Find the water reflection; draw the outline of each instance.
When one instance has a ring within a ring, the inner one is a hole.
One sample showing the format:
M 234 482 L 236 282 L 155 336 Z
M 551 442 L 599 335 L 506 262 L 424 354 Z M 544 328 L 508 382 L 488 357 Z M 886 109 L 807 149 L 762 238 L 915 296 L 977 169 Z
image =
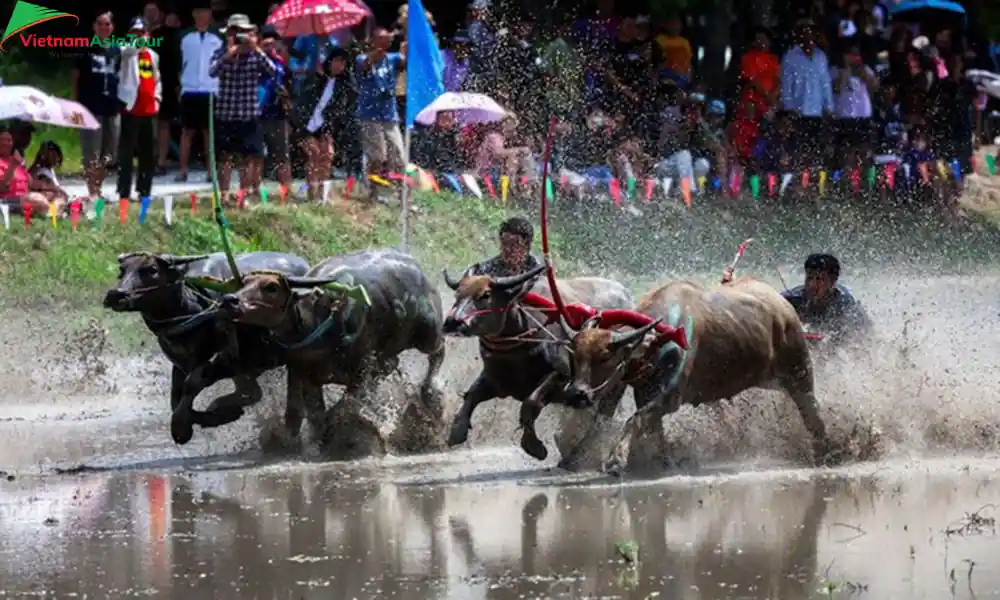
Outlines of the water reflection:
M 989 597 L 1000 589 L 1000 575 L 990 559 L 993 536 L 944 537 L 942 531 L 950 522 L 998 497 L 994 472 L 924 472 L 826 478 L 745 476 L 731 479 L 703 478 L 640 486 L 574 487 L 505 483 L 451 486 L 376 482 L 333 467 L 322 470 L 253 472 L 245 471 L 159 475 L 127 473 L 70 480 L 24 480 L 0 484 L 0 578 L 8 594 L 48 591 L 59 597 L 74 593 L 100 598 L 151 594 L 172 598 L 431 598 L 480 599 L 617 597 L 644 598 L 655 592 L 667 598 L 812 598 L 825 583 L 867 585 L 873 597 L 939 598 L 951 596 L 950 568 L 956 569 L 956 597 L 969 597 L 966 575 L 969 560 L 977 561 L 972 586 L 978 598 Z M 627 539 L 637 542 L 641 561 L 633 571 L 615 559 L 614 545 Z

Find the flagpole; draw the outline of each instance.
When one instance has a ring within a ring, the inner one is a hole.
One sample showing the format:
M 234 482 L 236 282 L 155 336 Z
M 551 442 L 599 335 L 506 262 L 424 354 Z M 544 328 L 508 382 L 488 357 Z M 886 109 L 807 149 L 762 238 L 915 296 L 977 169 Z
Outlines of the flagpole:
M 408 177 L 404 176 L 402 179 L 401 200 L 401 248 L 403 252 L 408 252 L 410 187 L 407 182 Z M 404 125 L 404 174 L 407 167 L 410 163 L 410 152 L 411 128 Z

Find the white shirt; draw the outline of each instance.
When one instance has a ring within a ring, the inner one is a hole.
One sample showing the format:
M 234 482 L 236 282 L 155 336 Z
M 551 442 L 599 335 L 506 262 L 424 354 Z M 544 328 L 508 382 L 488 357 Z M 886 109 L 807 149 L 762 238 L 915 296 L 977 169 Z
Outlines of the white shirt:
M 329 78 L 326 85 L 307 125 L 306 128 L 309 133 L 314 133 L 324 124 L 323 112 L 332 99 L 335 83 L 335 78 Z

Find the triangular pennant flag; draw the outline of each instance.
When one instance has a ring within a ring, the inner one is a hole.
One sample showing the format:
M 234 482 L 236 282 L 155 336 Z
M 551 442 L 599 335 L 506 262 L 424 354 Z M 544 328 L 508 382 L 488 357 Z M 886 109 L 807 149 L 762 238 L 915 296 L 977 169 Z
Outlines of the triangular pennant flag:
M 672 178 L 667 177 L 662 180 L 662 185 L 663 189 L 664 197 L 669 197 L 672 186 Z
M 355 177 L 349 176 L 346 181 L 345 185 L 343 199 L 345 203 L 349 200 L 351 192 L 353 188 L 356 183 Z M 325 199 L 326 188 L 324 183 L 324 197 Z
M 522 175 L 520 180 L 520 184 L 522 188 L 526 187 L 528 184 L 528 178 L 526 175 Z
M 284 185 L 280 185 L 279 190 L 280 197 L 279 201 L 280 205 L 285 205 L 287 201 L 288 193 L 288 187 Z
M 268 203 L 268 197 L 267 191 L 265 187 L 261 186 L 259 190 L 262 205 Z
M 560 177 L 560 188 L 563 189 L 567 186 L 568 178 L 565 174 Z
M 809 170 L 805 169 L 802 173 L 802 186 L 803 190 L 807 190 L 809 186 L 810 177 Z
M 647 202 L 651 201 L 655 188 L 655 179 L 647 178 L 645 182 L 645 192 L 644 197 Z
M 954 159 L 952 162 L 952 168 L 954 175 L 956 181 L 961 181 L 962 177 L 962 171 L 961 166 L 958 160 Z
M 58 215 L 58 211 L 54 200 L 49 200 L 48 207 L 48 213 L 50 220 L 52 228 L 56 228 L 57 224 Z
M 140 200 L 140 204 L 139 223 L 144 224 L 151 202 L 151 198 L 148 196 L 143 196 Z
M 462 188 L 456 176 L 450 173 L 445 173 L 444 176 L 445 178 L 457 194 L 461 195 L 463 192 Z
M 510 183 L 509 177 L 505 175 L 501 175 L 501 200 L 505 205 L 508 199 L 508 195 Z
M 482 191 L 475 179 L 473 175 L 469 174 L 462 174 L 462 180 L 465 185 L 473 194 L 477 199 L 482 199 L 483 197 Z
M 164 217 L 166 225 L 168 226 L 172 225 L 172 213 L 174 200 L 173 196 L 168 195 L 164 197 Z
M 969 157 L 969 160 L 972 174 L 978 174 L 978 158 L 974 155 Z
M 819 176 L 819 181 L 818 190 L 821 197 L 825 192 L 825 188 L 827 177 L 827 173 L 825 170 L 821 170 Z
M 990 175 L 997 175 L 997 169 L 996 165 L 997 159 L 992 155 L 987 154 L 986 157 L 987 168 Z
M 922 162 L 918 166 L 923 182 L 929 184 L 931 180 L 930 169 L 928 162 Z
M 719 177 L 715 176 L 713 179 L 712 184 L 713 190 L 718 191 L 721 187 L 722 183 Z
M 730 178 L 730 190 L 732 197 L 736 198 L 739 196 L 742 186 L 742 170 L 737 166 L 731 171 Z
M 750 179 L 750 186 L 753 199 L 758 199 L 760 194 L 760 179 L 759 175 L 753 174 Z
M 769 196 L 774 196 L 776 192 L 777 188 L 777 177 L 775 173 L 768 173 L 767 179 Z
M 620 185 L 618 178 L 612 178 L 609 182 L 609 192 L 613 200 L 613 204 L 617 207 L 620 207 L 622 203 Z
M 832 180 L 835 185 L 839 183 L 842 177 L 842 170 L 838 169 L 834 171 L 833 176 L 833 180 Z
M 552 181 L 551 177 L 546 177 L 545 186 L 545 192 L 548 199 L 553 200 L 555 199 L 554 187 Z
M 908 181 L 912 178 L 913 174 L 912 175 L 911 165 L 908 163 L 903 163 L 904 176 L 907 181 Z
M 707 176 L 700 176 L 697 181 L 699 190 L 702 194 L 707 193 L 706 185 L 707 181 Z
M 490 177 L 488 174 L 483 174 L 483 180 L 491 197 L 495 199 L 497 198 L 496 190 Z
M 390 187 L 391 183 L 385 179 L 375 174 L 371 174 L 368 178 L 371 182 L 375 183 L 384 187 Z
M 191 193 L 189 198 L 190 202 L 190 212 L 193 217 L 197 213 L 197 196 L 195 193 Z
M 438 195 L 440 191 L 439 185 L 432 172 L 422 170 L 421 171 L 426 177 L 431 189 Z
M 120 198 L 119 203 L 119 219 L 121 224 L 125 224 L 127 222 L 129 203 L 129 198 Z
M 237 208 L 242 210 L 246 208 L 246 202 L 247 190 L 240 188 L 237 192 L 236 196 L 237 202 Z M 325 192 L 324 195 L 325 198 Z
M 106 199 L 102 197 L 98 197 L 95 203 L 95 223 L 100 224 L 105 206 L 106 206 Z
M 868 176 L 867 176 L 869 188 L 873 190 L 876 185 L 877 175 L 876 167 L 873 165 L 868 168 Z
M 943 179 L 947 179 L 947 169 L 943 160 L 938 160 L 937 163 L 938 172 Z
M 635 195 L 636 185 L 636 181 L 635 177 L 630 176 L 627 180 L 626 185 L 626 190 L 627 198 L 630 200 L 634 199 Z
M 780 187 L 778 192 L 779 196 L 783 196 L 785 192 L 790 184 L 793 178 L 793 173 L 783 173 L 781 179 Z
M 78 199 L 74 199 L 69 206 L 71 226 L 73 231 L 77 231 L 82 209 L 82 202 Z
M 895 172 L 897 168 L 897 163 L 890 162 L 885 164 L 885 176 L 887 185 L 890 190 L 894 189 L 895 183 Z
M 22 209 L 24 221 L 24 228 L 27 229 L 29 228 L 32 220 L 33 212 L 33 206 L 27 203 L 22 205 Z
M 2 217 L 5 230 L 10 230 L 10 209 L 8 205 L 4 203 L 5 204 L 0 204 L 0 213 L 2 213 Z
M 688 209 L 691 209 L 692 205 L 691 177 L 682 177 L 681 182 L 682 196 L 685 204 Z
M 861 183 L 861 176 L 860 169 L 855 168 L 851 173 L 851 178 L 852 190 L 856 193 L 860 191 Z

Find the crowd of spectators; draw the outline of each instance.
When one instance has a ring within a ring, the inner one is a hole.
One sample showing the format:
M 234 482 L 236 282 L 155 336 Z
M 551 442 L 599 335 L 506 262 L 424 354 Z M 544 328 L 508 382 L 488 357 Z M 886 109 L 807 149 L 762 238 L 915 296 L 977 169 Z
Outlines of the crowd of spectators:
M 439 113 L 436 124 L 413 131 L 410 160 L 431 171 L 507 175 L 515 195 L 531 192 L 538 183 L 538 165 L 549 115 L 558 117 L 552 169 L 571 181 L 601 180 L 688 179 L 697 193 L 698 182 L 726 177 L 736 170 L 743 174 L 784 173 L 813 169 L 845 173 L 893 162 L 914 175 L 934 160 L 957 161 L 967 174 L 986 99 L 963 74 L 969 61 L 982 62 L 987 55 L 952 25 L 892 23 L 885 5 L 871 0 L 817 0 L 786 7 L 774 29 L 755 27 L 743 47 L 728 48 L 730 83 L 712 93 L 699 74 L 704 45 L 697 20 L 680 14 L 660 19 L 616 13 L 613 0 L 602 0 L 594 15 L 559 14 L 543 28 L 530 14 L 497 14 L 489 0 L 471 0 L 464 24 L 449 36 L 439 32 L 446 90 L 487 93 L 510 112 L 501 123 L 464 127 L 454 114 Z M 292 175 L 301 171 L 307 180 L 306 197 L 314 200 L 333 172 L 363 180 L 402 172 L 405 150 L 400 122 L 406 103 L 406 6 L 393 24 L 329 36 L 283 39 L 274 28 L 233 13 L 220 23 L 207 0 L 187 15 L 172 14 L 150 1 L 129 27 L 131 33 L 165 40 L 154 48 L 98 48 L 79 58 L 73 70 L 74 95 L 101 120 L 102 130 L 81 134 L 90 195 L 97 196 L 108 165 L 118 165 L 118 196 L 131 197 L 134 159 L 138 195 L 150 195 L 154 172 L 166 172 L 172 128 L 180 126 L 177 181 L 187 181 L 195 141 L 207 148 L 209 105 L 213 100 L 220 183 L 228 191 L 232 167 L 240 170 L 240 187 L 254 195 L 267 173 L 291 189 Z M 961 178 L 898 177 L 898 190 L 925 191 L 944 201 L 955 197 Z M 113 15 L 103 12 L 93 21 L 94 32 L 106 38 L 115 28 Z

